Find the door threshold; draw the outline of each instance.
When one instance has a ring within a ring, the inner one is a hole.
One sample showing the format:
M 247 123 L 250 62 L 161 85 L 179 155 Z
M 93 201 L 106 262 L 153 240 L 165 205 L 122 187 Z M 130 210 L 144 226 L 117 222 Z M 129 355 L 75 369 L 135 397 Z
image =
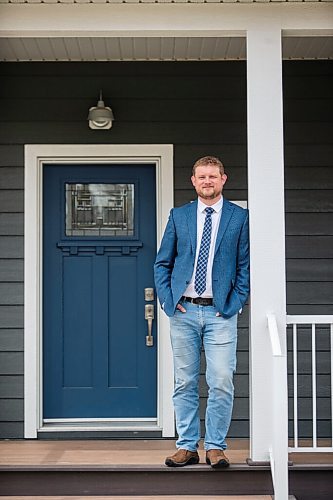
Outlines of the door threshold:
M 42 427 L 38 429 L 38 433 L 49 432 L 94 432 L 98 431 L 117 432 L 141 432 L 150 431 L 161 432 L 162 428 L 157 423 L 157 419 L 133 420 L 126 419 L 122 420 L 100 419 L 63 419 L 59 420 L 53 419 L 44 420 Z

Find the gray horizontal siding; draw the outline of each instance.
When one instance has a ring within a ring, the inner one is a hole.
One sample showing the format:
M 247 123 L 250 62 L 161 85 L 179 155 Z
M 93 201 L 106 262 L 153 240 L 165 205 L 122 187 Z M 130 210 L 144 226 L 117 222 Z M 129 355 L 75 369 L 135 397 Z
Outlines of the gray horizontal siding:
M 115 75 L 128 76 L 132 78 L 138 75 L 142 75 L 151 77 L 162 76 L 166 76 L 170 77 L 170 74 L 176 74 L 180 77 L 198 77 L 201 73 L 198 68 L 203 69 L 212 76 L 218 76 L 225 75 L 229 77 L 240 76 L 244 76 L 244 64 L 226 64 L 206 63 L 198 65 L 197 63 L 192 64 L 174 63 L 170 62 L 162 63 L 158 62 L 138 63 L 133 64 L 129 63 L 118 62 L 95 64 L 97 63 L 76 63 L 72 64 L 71 72 L 68 71 L 68 63 L 44 64 L 33 62 L 29 64 L 29 71 L 22 69 L 21 65 L 15 64 L 0 64 L 0 75 L 22 77 L 22 75 L 32 74 L 36 77 L 56 76 L 61 79 L 75 75 L 81 82 L 82 76 L 86 82 L 86 77 L 91 77 L 93 68 L 93 73 L 96 83 L 96 78 L 114 77 Z M 327 74 L 333 74 L 328 65 L 326 69 Z M 289 68 L 289 74 L 293 74 L 292 68 Z M 306 72 L 307 75 L 312 73 Z M 308 68 L 301 68 L 305 70 Z
M 326 189 L 318 190 L 292 190 L 288 189 L 286 192 L 286 212 L 316 213 L 329 212 L 333 213 L 333 190 Z
M 208 128 L 211 142 L 217 142 L 223 138 L 223 142 L 234 145 L 245 144 L 246 138 L 246 127 L 245 123 L 212 122 L 199 122 L 190 126 L 186 123 L 173 123 L 171 116 L 169 122 L 129 122 L 122 121 L 115 116 L 115 121 L 112 127 L 112 143 L 155 143 L 158 136 L 163 143 L 176 143 L 181 136 L 182 144 L 206 144 L 205 136 Z M 23 143 L 46 143 L 50 141 L 50 128 L 53 141 L 59 143 L 72 143 L 78 140 L 78 133 L 84 143 L 98 143 L 102 142 L 101 138 L 97 139 L 91 136 L 86 120 L 76 122 L 70 121 L 64 122 L 41 122 L 27 123 L 21 122 L 0 124 L 0 135 L 4 141 L 10 142 L 14 134 L 18 134 Z
M 24 171 L 23 167 L 5 167 L 0 162 L 0 169 L 1 167 L 0 176 L 0 190 L 16 189 L 24 189 Z M 6 152 L 5 149 L 0 147 L 0 159 L 2 154 L 4 155 L 1 161 L 5 161 Z
M 330 213 L 321 212 L 315 213 L 307 213 L 307 217 L 304 217 L 304 213 L 290 213 L 286 214 L 286 234 L 289 236 L 307 236 L 305 235 L 318 236 L 333 235 L 333 211 Z
M 5 235 L 23 235 L 23 213 L 0 213 L 0 236 Z
M 0 396 L 1 400 L 4 399 L 16 399 L 22 400 L 24 395 L 24 380 L 23 375 L 8 375 L 10 376 L 3 375 L 0 380 Z
M 311 144 L 316 145 L 326 144 L 330 144 L 333 133 L 333 125 L 329 121 L 325 122 L 318 121 L 308 122 L 291 122 L 285 121 L 284 129 L 285 135 L 284 133 L 285 144 L 309 144 L 309 139 L 311 136 Z
M 324 115 L 326 115 L 328 110 L 331 114 L 333 111 L 333 104 L 332 93 L 330 98 L 324 99 L 320 98 L 320 96 L 316 96 L 311 99 L 307 99 L 307 103 L 304 107 L 304 99 L 294 99 L 296 100 L 285 98 L 284 101 L 284 117 L 287 122 L 305 123 L 309 123 L 314 122 L 314 123 L 321 122 Z
M 0 353 L 7 359 L 2 359 L 0 373 L 19 373 L 23 371 L 22 365 L 23 359 L 20 353 L 9 353 L 9 351 L 23 351 L 23 329 L 17 329 L 23 327 L 23 301 L 23 235 L 24 231 L 23 214 L 23 202 L 24 172 L 22 167 L 0 167 L 0 315 L 1 319 L 0 326 Z M 22 384 L 23 376 L 0 377 L 0 398 L 4 397 L 23 398 Z M 5 153 L 1 158 L 1 165 L 6 164 L 10 157 L 9 150 L 17 160 L 19 155 L 14 153 L 14 148 L 2 147 L 0 153 Z M 13 362 L 12 366 L 7 365 Z
M 27 99 L 44 99 L 48 100 L 51 95 L 53 99 L 62 101 L 80 99 L 85 99 L 95 106 L 100 86 L 103 88 L 103 97 L 111 99 L 123 99 L 125 107 L 126 100 L 135 98 L 148 100 L 157 99 L 168 99 L 176 97 L 180 99 L 200 99 L 208 97 L 205 90 L 209 89 L 209 98 L 224 99 L 246 99 L 246 79 L 242 75 L 236 76 L 207 74 L 203 75 L 187 75 L 186 71 L 179 74 L 175 64 L 170 64 L 170 75 L 162 75 L 140 74 L 140 70 L 133 71 L 132 75 L 122 76 L 121 73 L 102 76 L 99 83 L 93 71 L 81 78 L 72 72 L 73 65 L 69 72 L 61 78 L 59 75 L 39 76 L 37 81 L 35 76 L 6 76 L 0 89 L 0 98 L 5 99 Z M 325 97 L 326 86 L 321 97 Z M 145 65 L 141 64 L 142 72 Z M 212 76 L 215 80 L 212 86 Z M 332 95 L 327 91 L 327 97 Z M 135 65 L 139 69 L 140 63 Z
M 15 213 L 19 212 L 23 212 L 24 208 L 24 195 L 23 190 L 9 190 L 1 189 L 0 207 L 0 211 L 3 212 Z
M 285 100 L 292 99 L 299 100 L 301 99 L 306 101 L 318 98 L 318 75 L 308 74 L 305 79 L 303 75 L 288 76 L 284 73 L 283 95 Z M 330 100 L 332 99 L 332 93 L 333 75 L 329 74 L 325 72 L 320 76 L 322 76 L 320 84 L 320 97 Z M 286 67 L 288 63 L 283 66 Z M 314 74 L 316 71 L 314 68 Z
M 290 282 L 299 280 L 301 279 L 306 281 L 310 287 L 310 281 L 320 281 L 318 282 L 328 281 L 333 282 L 333 268 L 331 259 L 327 259 L 323 258 L 319 259 L 296 258 L 292 259 L 291 258 L 287 260 L 287 275 Z
M 286 236 L 286 254 L 287 258 L 306 258 L 321 259 L 319 258 L 332 259 L 333 257 L 333 236 L 309 236 L 298 235 L 294 236 Z
M 24 334 L 23 329 L 7 328 L 0 328 L 0 352 L 13 351 L 23 351 L 24 341 Z
M 318 305 L 316 304 L 312 304 L 310 308 L 308 304 L 288 304 L 288 314 L 295 315 L 304 315 L 308 314 L 319 315 L 331 315 L 332 313 L 332 306 L 330 303 L 329 305 L 323 304 Z
M 121 99 L 112 96 L 112 108 L 122 122 L 138 122 L 142 123 L 149 122 L 182 123 L 190 121 L 194 123 L 199 122 L 206 122 L 208 117 L 210 122 L 221 122 L 221 118 L 228 123 L 244 123 L 246 119 L 246 104 L 243 99 L 220 99 L 208 98 L 199 100 L 190 98 L 179 100 L 178 96 L 169 95 L 167 99 L 163 100 L 159 97 L 155 99 L 146 99 L 125 97 Z M 3 104 L 2 111 L 3 122 L 17 123 L 29 123 L 32 113 L 35 122 L 49 123 L 58 122 L 68 122 L 68 117 L 73 116 L 78 121 L 86 121 L 86 109 L 95 104 L 93 99 L 72 99 L 66 101 L 66 106 L 59 106 L 58 100 L 51 101 L 46 108 L 44 99 L 6 99 Z M 207 118 L 207 109 L 211 110 Z M 17 108 L 21 109 L 18 117 Z
M 10 398 L 12 399 L 0 399 L 0 413 L 2 422 L 18 422 L 22 421 L 22 415 L 24 410 L 23 403 L 23 398 L 17 399 Z
M 301 166 L 289 165 L 285 170 L 285 181 L 288 191 L 297 189 L 298 190 L 302 189 L 313 190 L 320 190 L 333 189 L 333 179 L 331 174 L 332 164 L 327 157 L 326 161 L 331 166 L 319 166 L 316 159 L 312 159 L 312 166 L 306 165 Z M 330 151 L 325 151 L 325 147 L 323 145 L 324 152 L 327 156 Z M 307 160 L 311 162 L 311 159 Z
M 292 314 L 333 314 L 333 169 L 332 156 L 333 148 L 332 119 L 332 96 L 327 95 L 328 85 L 332 84 L 332 64 L 320 66 L 299 64 L 285 64 L 284 69 L 284 107 L 286 147 L 285 152 L 285 182 L 287 277 L 287 313 Z M 307 327 L 298 328 L 298 346 L 299 436 L 312 437 L 312 389 L 311 330 Z M 321 327 L 316 330 L 317 392 L 318 425 L 317 430 L 319 436 L 330 437 L 330 387 L 329 374 L 331 369 L 329 355 L 330 346 L 329 329 Z M 292 333 L 288 327 L 288 349 L 289 397 L 293 395 Z M 290 435 L 293 436 L 292 419 L 292 404 L 289 410 L 290 425 Z M 300 88 L 297 98 L 295 85 L 298 81 Z M 325 89 L 321 95 L 322 84 Z
M 332 305 L 333 299 L 333 282 L 312 282 L 308 287 L 308 283 L 305 281 L 299 281 L 297 282 L 289 282 L 287 289 L 287 300 L 289 304 L 306 304 L 310 305 L 315 304 L 328 304 Z
M 24 143 L 104 143 L 110 140 L 114 143 L 174 143 L 175 204 L 179 205 L 195 198 L 189 176 L 194 159 L 209 153 L 223 158 L 229 178 L 224 194 L 231 200 L 247 200 L 246 87 L 246 64 L 242 62 L 217 63 L 53 63 L 5 63 L 0 65 L 2 116 L 0 127 L 0 394 L 0 437 L 23 437 L 23 264 Z M 333 66 L 331 62 L 285 62 L 283 84 L 285 128 L 285 159 L 288 314 L 332 314 L 333 252 L 333 186 L 332 101 Z M 239 319 L 238 368 L 235 378 L 236 398 L 230 436 L 249 437 L 248 305 Z M 304 330 L 299 345 L 300 365 L 299 392 L 304 413 L 301 418 L 299 435 L 309 436 L 311 432 L 309 409 L 311 405 L 311 368 L 309 331 Z M 324 409 L 318 427 L 319 435 L 328 436 L 327 398 L 329 389 L 326 333 L 319 331 L 317 346 L 318 365 L 321 372 L 318 377 L 318 406 Z M 101 87 L 107 105 L 113 108 L 116 120 L 110 133 L 96 133 L 87 128 L 87 109 L 95 104 Z M 205 364 L 202 360 L 200 390 L 203 416 L 207 392 L 204 376 Z M 292 365 L 289 361 L 289 396 L 292 397 Z M 291 342 L 288 337 L 288 348 L 291 353 Z
M 0 305 L 23 305 L 23 283 L 0 283 Z
M 23 177 L 24 155 L 24 149 L 21 147 L 17 147 L 16 143 L 8 145 L 0 144 L 0 168 L 13 168 L 14 174 L 21 170 L 22 174 L 22 184 L 16 187 L 23 189 Z M 7 183 L 5 171 L 0 171 L 1 183 Z
M 23 237 L 19 236 L 1 236 L 0 241 L 0 259 L 22 259 L 24 254 L 24 241 Z
M 24 324 L 23 311 L 23 306 L 0 306 L 1 329 L 7 329 L 12 328 L 16 329 L 23 328 Z
M 23 282 L 23 276 L 24 270 L 23 259 L 4 259 L 3 257 L 0 261 L 0 282 Z
M 23 352 L 0 352 L 0 375 L 23 375 Z
M 230 145 L 220 137 L 217 143 L 212 142 L 208 136 L 206 144 L 194 144 L 186 145 L 181 142 L 178 144 L 174 151 L 174 158 L 176 169 L 175 167 L 175 172 L 177 172 L 178 168 L 186 168 L 191 169 L 194 159 L 210 154 L 221 157 L 228 171 L 229 170 L 234 167 L 242 167 L 246 168 L 247 162 L 247 149 L 246 144 Z
M 20 438 L 24 436 L 24 426 L 23 419 L 22 421 L 16 422 L 10 421 L 12 422 L 0 422 L 0 436 L 7 439 L 15 439 Z
M 302 148 L 297 144 L 287 144 L 284 149 L 285 153 L 285 165 L 287 168 L 296 167 L 310 167 L 313 169 L 319 167 L 324 167 L 331 166 L 331 159 L 333 152 L 333 147 L 332 143 L 326 144 L 327 143 L 319 144 L 311 144 L 309 139 L 309 143 L 302 144 Z M 311 178 L 309 180 L 310 183 Z

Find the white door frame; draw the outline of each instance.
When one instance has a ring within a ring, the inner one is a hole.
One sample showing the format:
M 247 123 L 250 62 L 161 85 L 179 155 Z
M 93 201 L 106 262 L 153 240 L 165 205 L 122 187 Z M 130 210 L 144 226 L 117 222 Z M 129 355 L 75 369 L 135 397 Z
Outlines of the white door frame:
M 42 375 L 42 264 L 43 260 L 42 247 L 43 235 L 42 231 L 43 217 L 42 209 L 43 205 L 43 167 L 45 163 L 67 164 L 84 163 L 91 164 L 130 163 L 139 165 L 147 162 L 156 164 L 156 214 L 157 246 L 159 246 L 167 220 L 169 212 L 173 205 L 173 145 L 76 145 L 25 145 L 25 232 L 24 255 L 25 262 L 24 285 L 25 306 L 24 319 L 24 343 L 25 347 L 24 358 L 24 438 L 37 438 L 37 432 L 43 430 L 42 397 L 43 380 Z M 174 437 L 174 418 L 172 404 L 173 379 L 172 356 L 169 338 L 169 325 L 166 317 L 158 307 L 157 326 L 159 334 L 158 353 L 158 397 L 157 422 L 147 422 L 140 428 L 139 422 L 104 422 L 102 427 L 97 426 L 103 422 L 94 422 L 94 428 L 86 420 L 84 430 L 95 430 L 99 428 L 106 430 L 161 430 L 163 437 Z M 73 427 L 61 425 L 61 431 L 73 430 Z M 75 429 L 82 431 L 81 425 Z M 60 430 L 56 426 L 53 430 Z

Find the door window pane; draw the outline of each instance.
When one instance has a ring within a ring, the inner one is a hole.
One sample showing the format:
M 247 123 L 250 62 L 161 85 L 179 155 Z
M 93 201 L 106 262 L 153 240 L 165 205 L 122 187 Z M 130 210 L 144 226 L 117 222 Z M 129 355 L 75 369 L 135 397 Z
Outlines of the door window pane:
M 66 184 L 66 236 L 90 236 L 94 237 L 99 236 L 134 236 L 134 184 Z

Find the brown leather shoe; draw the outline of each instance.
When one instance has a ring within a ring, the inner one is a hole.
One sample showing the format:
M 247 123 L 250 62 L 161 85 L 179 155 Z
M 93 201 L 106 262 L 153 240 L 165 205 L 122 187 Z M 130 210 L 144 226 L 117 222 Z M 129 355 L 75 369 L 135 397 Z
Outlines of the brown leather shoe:
M 229 467 L 230 464 L 228 459 L 224 453 L 223 450 L 215 449 L 211 449 L 206 452 L 206 463 L 212 467 L 213 468 L 225 468 Z
M 188 465 L 196 464 L 199 463 L 199 457 L 198 453 L 183 449 L 178 449 L 178 450 L 175 454 L 171 456 L 166 458 L 165 463 L 167 466 L 172 467 L 182 467 Z

